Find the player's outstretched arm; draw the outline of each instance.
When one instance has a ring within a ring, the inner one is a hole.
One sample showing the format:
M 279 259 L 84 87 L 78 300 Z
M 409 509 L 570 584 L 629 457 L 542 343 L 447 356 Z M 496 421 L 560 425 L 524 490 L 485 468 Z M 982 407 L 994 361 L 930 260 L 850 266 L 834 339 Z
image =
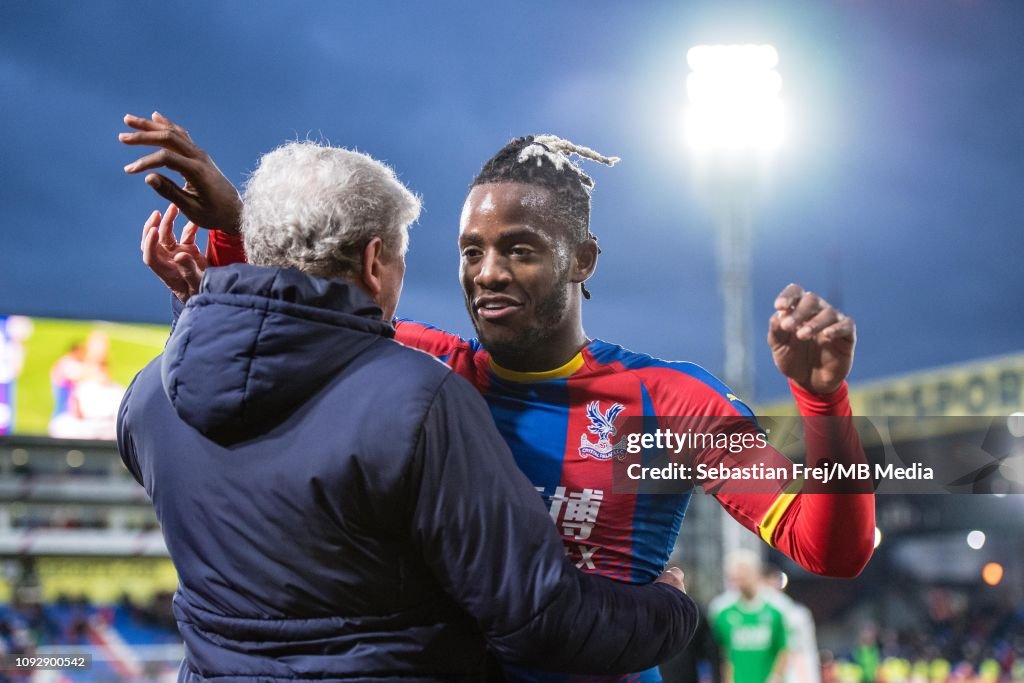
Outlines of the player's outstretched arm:
M 767 336 L 776 366 L 790 381 L 791 389 L 805 423 L 805 434 L 809 464 L 828 459 L 845 463 L 867 462 L 853 423 L 845 380 L 852 367 L 856 342 L 856 328 L 853 320 L 816 295 L 795 284 L 789 284 L 777 297 Z M 818 573 L 835 576 L 854 576 L 862 570 L 873 553 L 874 517 L 874 498 L 869 488 L 863 493 L 852 493 L 848 482 L 836 482 L 843 493 L 816 492 L 796 494 L 784 515 L 779 516 L 773 539 L 766 539 L 806 568 Z
M 814 468 L 824 460 L 849 464 L 867 462 L 852 420 L 845 379 L 851 368 L 856 336 L 853 321 L 813 294 L 796 285 L 788 285 L 776 299 L 776 310 L 769 323 L 768 341 L 779 370 L 787 376 L 802 418 L 808 466 Z M 735 519 L 809 571 L 831 577 L 851 577 L 860 573 L 872 555 L 875 518 L 871 483 L 834 480 L 827 483 L 804 481 L 798 490 L 795 482 L 779 481 L 782 490 L 770 494 L 737 481 L 716 487 L 715 497 Z M 770 445 L 737 455 L 717 448 L 699 454 L 703 463 L 741 465 L 750 456 L 767 469 L 790 469 L 791 461 Z M 743 414 L 731 400 L 718 411 L 725 421 L 721 429 L 736 429 L 731 415 Z M 756 425 L 739 423 L 756 435 Z M 684 410 L 674 414 L 691 414 Z
M 546 669 L 590 673 L 623 673 L 645 669 L 671 656 L 688 642 L 697 626 L 697 608 L 682 591 L 682 576 L 675 572 L 663 576 L 661 582 L 640 587 L 581 572 L 566 558 L 564 547 L 539 496 L 519 469 L 494 425 L 482 398 L 463 379 L 449 374 L 425 418 L 414 460 L 407 477 L 412 502 L 412 536 L 439 585 L 476 621 L 501 660 L 537 665 Z
M 129 114 L 124 117 L 124 124 L 136 130 L 119 134 L 119 141 L 126 145 L 153 146 L 159 149 L 124 166 L 125 173 L 134 174 L 161 168 L 168 168 L 181 174 L 186 181 L 181 187 L 161 173 L 148 173 L 145 178 L 146 183 L 162 196 L 177 205 L 184 215 L 196 225 L 233 234 L 240 233 L 241 199 L 237 190 L 215 164 L 209 154 L 196 145 L 187 130 L 155 111 L 150 119 Z

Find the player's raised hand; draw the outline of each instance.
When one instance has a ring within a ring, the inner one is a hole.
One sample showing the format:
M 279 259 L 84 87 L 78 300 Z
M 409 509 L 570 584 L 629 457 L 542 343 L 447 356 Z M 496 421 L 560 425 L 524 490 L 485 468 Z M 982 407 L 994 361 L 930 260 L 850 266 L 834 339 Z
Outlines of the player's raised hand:
M 855 322 L 830 305 L 827 301 L 795 284 L 789 284 L 778 296 L 775 302 L 775 311 L 770 320 L 767 339 L 776 365 L 782 373 L 808 391 L 819 394 L 830 393 L 839 388 L 849 373 L 852 366 L 856 336 Z
M 197 225 L 234 234 L 239 234 L 242 203 L 238 191 L 219 169 L 207 153 L 195 145 L 188 132 L 156 111 L 150 119 L 127 114 L 123 122 L 137 132 L 120 132 L 119 139 L 123 144 L 155 146 L 161 149 L 140 158 L 124 167 L 125 172 L 132 174 L 163 167 L 179 172 L 187 182 L 180 188 L 174 181 L 158 173 L 149 173 L 145 178 L 146 183 L 162 196 L 177 205 L 187 218 Z
M 144 262 L 171 290 L 178 299 L 185 302 L 198 291 L 203 273 L 207 267 L 207 262 L 195 243 L 197 225 L 190 221 L 184 228 L 179 242 L 174 235 L 174 221 L 178 214 L 178 208 L 172 203 L 162 217 L 159 211 L 154 211 L 144 225 L 141 244 Z

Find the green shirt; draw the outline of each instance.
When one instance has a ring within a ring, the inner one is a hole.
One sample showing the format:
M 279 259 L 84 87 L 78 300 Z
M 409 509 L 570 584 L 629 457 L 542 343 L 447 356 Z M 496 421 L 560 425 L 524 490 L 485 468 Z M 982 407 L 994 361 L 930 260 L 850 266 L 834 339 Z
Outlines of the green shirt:
M 714 618 L 714 632 L 732 667 L 734 683 L 765 683 L 769 677 L 777 657 L 786 647 L 786 635 L 782 613 L 762 600 L 747 603 L 741 599 L 721 610 Z

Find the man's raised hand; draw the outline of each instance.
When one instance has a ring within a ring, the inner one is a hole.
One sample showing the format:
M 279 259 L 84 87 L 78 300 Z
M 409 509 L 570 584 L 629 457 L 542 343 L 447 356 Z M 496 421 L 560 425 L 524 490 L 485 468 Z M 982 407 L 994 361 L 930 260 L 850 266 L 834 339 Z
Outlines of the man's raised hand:
M 782 373 L 808 391 L 818 394 L 828 394 L 838 389 L 849 373 L 852 366 L 856 336 L 855 322 L 830 305 L 827 301 L 795 284 L 789 284 L 778 296 L 775 302 L 775 311 L 770 320 L 767 339 L 776 365 Z
M 154 211 L 144 225 L 141 245 L 144 263 L 167 285 L 178 299 L 185 302 L 198 291 L 203 273 L 207 267 L 207 261 L 194 243 L 198 226 L 191 221 L 184 227 L 180 242 L 174 236 L 174 221 L 178 214 L 178 208 L 172 203 L 162 217 L 159 211 Z
M 125 172 L 132 174 L 163 167 L 178 171 L 186 181 L 182 188 L 173 181 L 160 173 L 149 173 L 145 180 L 157 193 L 177 205 L 187 218 L 197 225 L 233 234 L 240 233 L 241 199 L 236 189 L 215 164 L 207 153 L 195 145 L 188 132 L 159 113 L 155 111 L 150 119 L 128 114 L 123 122 L 137 132 L 121 132 L 118 139 L 126 145 L 144 145 L 160 147 L 157 151 L 142 157 L 124 167 Z

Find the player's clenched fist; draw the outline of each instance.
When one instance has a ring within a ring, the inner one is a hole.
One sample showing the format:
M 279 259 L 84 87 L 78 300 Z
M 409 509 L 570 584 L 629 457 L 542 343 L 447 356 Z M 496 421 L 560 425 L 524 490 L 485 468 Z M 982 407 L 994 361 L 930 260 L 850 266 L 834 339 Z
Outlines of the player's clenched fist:
M 819 394 L 831 393 L 839 388 L 849 373 L 853 361 L 856 333 L 854 321 L 830 305 L 827 301 L 795 284 L 789 284 L 777 297 L 774 304 L 775 310 L 770 320 L 767 339 L 776 365 L 782 373 L 808 391 Z

